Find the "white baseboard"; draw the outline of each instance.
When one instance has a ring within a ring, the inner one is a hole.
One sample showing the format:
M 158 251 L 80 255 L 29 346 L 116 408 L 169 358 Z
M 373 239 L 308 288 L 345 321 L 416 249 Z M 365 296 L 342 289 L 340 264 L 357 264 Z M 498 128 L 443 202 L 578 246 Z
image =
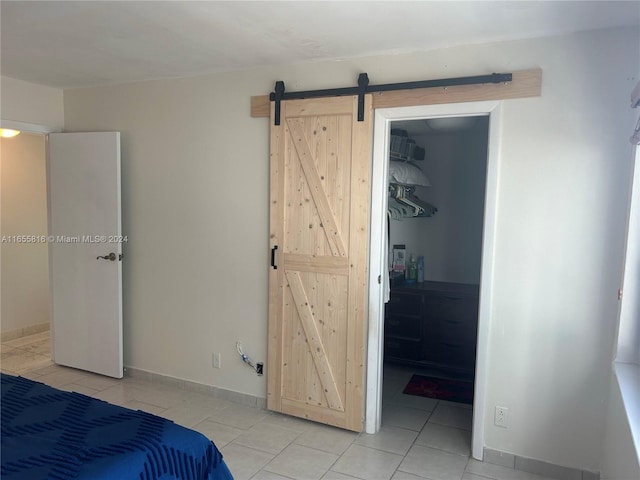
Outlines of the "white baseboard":
M 0 332 L 0 342 L 4 342 L 9 341 L 26 336 L 35 334 L 50 330 L 50 323 L 48 322 L 33 325 L 5 332 Z
M 560 480 L 600 480 L 600 473 L 566 467 L 558 465 L 491 449 L 485 447 L 483 459 L 484 462 L 498 465 L 550 478 L 554 478 Z
M 213 397 L 256 408 L 266 409 L 266 398 L 263 398 L 199 383 L 180 379 L 130 367 L 125 367 L 125 376 L 133 378 L 139 378 L 153 383 L 157 383 L 203 394 L 212 395 Z

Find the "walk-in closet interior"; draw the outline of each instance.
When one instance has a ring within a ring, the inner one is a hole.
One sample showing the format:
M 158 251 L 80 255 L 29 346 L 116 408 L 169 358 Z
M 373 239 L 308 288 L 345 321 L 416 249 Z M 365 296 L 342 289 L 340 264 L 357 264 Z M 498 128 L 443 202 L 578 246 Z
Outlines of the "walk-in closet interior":
M 393 122 L 390 135 L 388 203 L 390 298 L 386 306 L 384 354 L 385 364 L 403 365 L 407 368 L 436 377 L 467 380 L 472 388 L 475 365 L 478 310 L 489 121 L 488 116 L 469 116 L 411 120 Z

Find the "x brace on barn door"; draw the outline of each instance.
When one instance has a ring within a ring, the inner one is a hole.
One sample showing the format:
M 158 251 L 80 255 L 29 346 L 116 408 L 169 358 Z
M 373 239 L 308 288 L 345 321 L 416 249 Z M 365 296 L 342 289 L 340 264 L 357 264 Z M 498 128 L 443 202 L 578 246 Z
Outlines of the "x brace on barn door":
M 488 75 L 429 80 L 377 85 L 369 85 L 369 79 L 367 73 L 361 73 L 358 78 L 358 86 L 318 90 L 294 92 L 285 92 L 285 86 L 283 81 L 277 81 L 275 85 L 275 91 L 270 94 L 270 100 L 275 102 L 275 125 L 280 125 L 280 109 L 282 100 L 353 95 L 358 95 L 358 121 L 363 121 L 364 115 L 364 95 L 368 93 L 425 88 L 494 83 L 507 83 L 512 81 L 512 73 L 495 73 Z

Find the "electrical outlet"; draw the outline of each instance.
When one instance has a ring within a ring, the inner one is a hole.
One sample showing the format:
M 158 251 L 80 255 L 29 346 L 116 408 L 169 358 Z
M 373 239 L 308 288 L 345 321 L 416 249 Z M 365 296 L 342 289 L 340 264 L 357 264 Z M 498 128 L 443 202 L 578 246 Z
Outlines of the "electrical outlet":
M 500 427 L 507 428 L 508 424 L 508 411 L 509 411 L 508 407 L 496 406 L 495 409 L 495 416 L 494 421 L 495 425 Z
M 219 353 L 213 353 L 212 356 L 212 364 L 213 368 L 221 369 L 221 354 Z

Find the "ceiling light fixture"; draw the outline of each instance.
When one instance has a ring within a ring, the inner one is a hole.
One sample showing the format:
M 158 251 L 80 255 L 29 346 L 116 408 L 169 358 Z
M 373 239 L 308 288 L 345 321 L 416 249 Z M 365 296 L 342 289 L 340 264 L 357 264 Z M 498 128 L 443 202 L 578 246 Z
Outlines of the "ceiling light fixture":
M 8 129 L 0 128 L 0 137 L 7 138 L 11 138 L 16 136 L 20 134 L 20 130 Z

